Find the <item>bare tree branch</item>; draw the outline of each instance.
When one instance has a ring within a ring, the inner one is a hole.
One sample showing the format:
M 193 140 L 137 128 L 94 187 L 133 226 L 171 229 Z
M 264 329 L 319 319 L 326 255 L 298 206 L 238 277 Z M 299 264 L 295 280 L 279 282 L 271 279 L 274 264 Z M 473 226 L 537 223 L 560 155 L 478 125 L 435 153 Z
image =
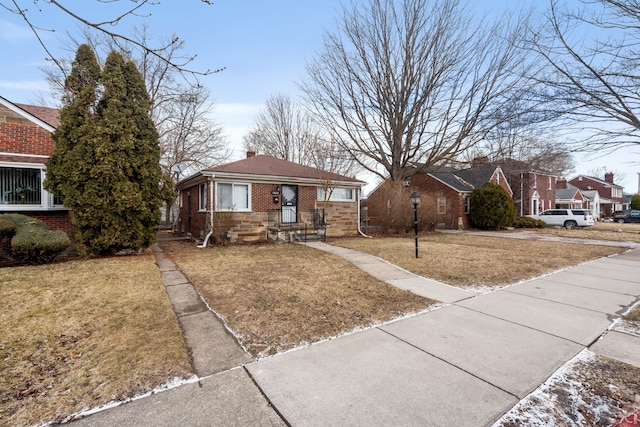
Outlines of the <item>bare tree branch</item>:
M 183 43 L 176 35 L 167 42 L 157 47 L 152 47 L 136 38 L 128 36 L 123 33 L 110 29 L 110 27 L 118 27 L 126 17 L 133 16 L 144 17 L 149 15 L 139 14 L 145 6 L 156 6 L 160 4 L 149 0 L 130 0 L 133 5 L 114 17 L 97 22 L 87 19 L 69 7 L 64 6 L 57 0 L 33 0 L 33 5 L 36 6 L 44 4 L 53 6 L 86 27 L 110 37 L 116 43 L 125 43 L 134 45 L 160 60 L 164 61 L 170 66 L 186 77 L 205 76 L 225 70 L 223 68 L 201 71 L 189 68 L 189 64 L 193 62 L 197 55 L 192 55 L 181 60 L 175 57 L 169 57 L 166 53 L 171 51 L 174 45 Z M 29 27 L 48 56 L 63 72 L 66 67 L 57 60 L 41 37 L 39 32 L 55 30 L 41 28 L 33 24 L 33 18 L 28 8 L 20 4 L 26 0 L 11 0 L 12 8 L 0 1 L 0 6 L 12 13 L 21 17 Z M 95 0 L 99 3 L 115 3 L 119 0 Z M 210 0 L 200 0 L 204 4 L 213 5 Z M 44 11 L 38 7 L 38 12 Z
M 551 0 L 544 26 L 530 31 L 525 47 L 543 60 L 543 68 L 530 70 L 530 78 L 548 89 L 538 94 L 543 107 L 562 116 L 576 138 L 577 149 L 593 152 L 601 150 L 613 151 L 624 146 L 640 144 L 640 74 L 638 70 L 640 63 L 640 3 L 636 0 L 580 0 L 583 8 L 575 10 L 567 9 L 557 0 Z
M 406 0 L 402 2 L 387 0 L 372 0 L 369 6 L 355 4 L 342 10 L 339 32 L 326 34 L 323 51 L 307 66 L 308 79 L 302 86 L 307 100 L 327 129 L 331 129 L 339 145 L 353 156 L 362 167 L 382 177 L 398 181 L 407 176 L 450 161 L 481 140 L 497 123 L 500 111 L 506 111 L 505 104 L 519 86 L 520 79 L 513 71 L 524 63 L 513 43 L 518 29 L 475 21 L 461 8 L 456 0 Z M 419 163 L 421 168 L 408 168 Z

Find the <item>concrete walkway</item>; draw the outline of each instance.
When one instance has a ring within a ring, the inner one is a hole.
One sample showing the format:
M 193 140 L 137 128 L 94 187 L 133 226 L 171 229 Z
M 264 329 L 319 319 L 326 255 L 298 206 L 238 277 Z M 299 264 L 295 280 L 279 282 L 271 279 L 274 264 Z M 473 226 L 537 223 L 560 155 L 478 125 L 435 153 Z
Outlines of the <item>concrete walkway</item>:
M 375 257 L 321 243 L 308 244 L 344 257 L 376 278 L 448 304 L 434 311 L 261 360 L 251 361 L 236 344 L 235 351 L 229 350 L 229 362 L 197 361 L 198 345 L 204 345 L 203 358 L 230 344 L 216 332 L 208 333 L 216 322 L 191 293 L 189 287 L 158 251 L 158 264 L 166 277 L 176 277 L 165 284 L 194 356 L 194 367 L 201 377 L 198 382 L 98 413 L 77 423 L 88 425 L 281 425 L 304 426 L 349 425 L 488 426 L 549 377 L 552 373 L 586 347 L 605 355 L 640 366 L 640 338 L 620 332 L 607 332 L 612 321 L 640 298 L 640 249 L 588 263 L 557 273 L 482 295 L 469 292 L 411 274 Z M 209 326 L 202 328 L 202 335 L 189 336 L 189 331 L 201 323 L 184 321 L 200 315 Z

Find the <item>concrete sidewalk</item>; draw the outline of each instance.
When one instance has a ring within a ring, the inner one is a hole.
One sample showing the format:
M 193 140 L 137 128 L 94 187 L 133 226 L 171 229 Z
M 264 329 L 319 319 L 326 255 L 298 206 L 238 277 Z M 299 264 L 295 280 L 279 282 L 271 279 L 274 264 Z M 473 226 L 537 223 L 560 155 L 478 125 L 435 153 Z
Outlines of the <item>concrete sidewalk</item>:
M 481 295 L 417 276 L 372 256 L 322 243 L 307 244 L 343 257 L 375 277 L 397 286 L 449 304 L 434 311 L 254 362 L 244 353 L 173 265 L 158 251 L 157 258 L 171 299 L 194 357 L 194 366 L 200 377 L 198 382 L 158 394 L 99 413 L 79 421 L 79 425 L 225 425 L 287 425 L 298 426 L 355 425 L 478 426 L 489 425 L 548 378 L 557 369 L 585 348 L 640 366 L 640 338 L 618 332 L 606 332 L 615 318 L 640 298 L 640 249 L 584 264 L 561 272 Z M 207 323 L 198 334 L 189 338 L 190 331 Z M 215 359 L 226 351 L 229 355 L 227 361 Z
M 589 345 L 593 350 L 639 366 L 640 337 L 610 332 L 602 340 L 597 339 L 610 328 L 612 320 L 640 298 L 640 249 L 628 253 L 587 263 L 562 272 L 471 298 L 462 298 L 450 305 L 432 312 L 246 365 L 258 385 L 287 422 L 293 425 L 364 425 L 477 426 L 490 425 L 511 407 L 546 380 L 553 372 Z M 434 283 L 422 282 L 423 293 L 430 295 L 429 287 Z M 434 292 L 440 292 L 441 284 L 435 283 Z

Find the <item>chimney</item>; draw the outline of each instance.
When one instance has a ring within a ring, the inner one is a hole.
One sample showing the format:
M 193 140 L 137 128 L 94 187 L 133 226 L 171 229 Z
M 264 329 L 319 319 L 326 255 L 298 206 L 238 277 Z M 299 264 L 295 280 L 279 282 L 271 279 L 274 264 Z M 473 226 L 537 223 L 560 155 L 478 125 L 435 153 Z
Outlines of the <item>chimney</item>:
M 606 173 L 605 174 L 605 181 L 610 183 L 614 183 L 614 174 L 612 172 L 608 172 Z
M 471 162 L 471 166 L 472 168 L 476 168 L 480 167 L 489 163 L 489 160 L 487 156 L 483 155 L 479 155 L 479 156 L 474 157 L 472 161 Z
M 566 178 L 560 178 L 559 180 L 558 178 L 556 185 L 556 189 L 567 189 L 567 182 Z
M 249 158 L 253 157 L 257 154 L 256 153 L 254 149 L 255 148 L 250 147 L 247 151 L 246 153 L 246 157 Z

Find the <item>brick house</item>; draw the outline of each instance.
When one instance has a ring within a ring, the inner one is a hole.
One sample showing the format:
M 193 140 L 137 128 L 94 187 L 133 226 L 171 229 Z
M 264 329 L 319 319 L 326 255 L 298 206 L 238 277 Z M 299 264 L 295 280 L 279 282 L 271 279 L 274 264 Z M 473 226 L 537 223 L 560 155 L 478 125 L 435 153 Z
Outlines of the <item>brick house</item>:
M 512 159 L 504 159 L 496 163 L 501 166 L 513 191 L 514 202 L 516 207 L 516 216 L 535 215 L 547 209 L 555 208 L 556 204 L 556 190 L 557 176 L 549 172 L 533 168 L 527 163 Z
M 52 133 L 59 124 L 57 109 L 13 103 L 0 96 L 0 213 L 20 213 L 39 219 L 53 230 L 71 231 L 71 225 L 67 209 L 62 204 L 61 200 L 44 190 L 45 166 L 54 149 Z
M 460 170 L 450 167 L 443 167 L 435 172 L 413 174 L 404 181 L 402 189 L 392 189 L 392 183 L 388 180 L 383 182 L 368 195 L 367 202 L 368 219 L 372 226 L 383 227 L 384 219 L 393 211 L 392 202 L 397 201 L 406 202 L 407 209 L 402 215 L 412 219 L 412 208 L 410 204 L 409 197 L 414 190 L 421 194 L 421 202 L 418 208 L 418 215 L 423 228 L 459 229 L 470 227 L 468 216 L 469 210 L 469 198 L 472 191 L 489 181 L 499 185 L 510 195 L 514 195 L 500 166 L 485 164 L 472 167 L 464 170 Z M 402 193 L 398 198 L 397 191 Z M 389 192 L 394 192 L 393 197 Z
M 590 191 L 595 190 L 599 193 L 600 199 L 600 212 L 593 212 L 596 218 L 612 217 L 615 211 L 623 210 L 623 193 L 624 187 L 614 183 L 614 174 L 610 172 L 606 172 L 604 180 L 595 177 L 579 175 L 569 180 L 570 184 L 584 191 Z
M 579 188 L 567 183 L 566 179 L 558 179 L 556 186 L 556 203 L 555 208 L 580 209 L 580 208 L 589 209 L 589 198 L 585 196 Z
M 313 234 L 318 228 L 330 236 L 356 235 L 359 231 L 359 194 L 363 181 L 305 166 L 266 155 L 255 155 L 254 150 L 249 150 L 245 159 L 205 169 L 179 182 L 176 187 L 180 206 L 177 231 L 205 241 L 211 237 L 217 241 L 229 240 L 233 242 L 268 240 L 290 240 L 306 234 Z

